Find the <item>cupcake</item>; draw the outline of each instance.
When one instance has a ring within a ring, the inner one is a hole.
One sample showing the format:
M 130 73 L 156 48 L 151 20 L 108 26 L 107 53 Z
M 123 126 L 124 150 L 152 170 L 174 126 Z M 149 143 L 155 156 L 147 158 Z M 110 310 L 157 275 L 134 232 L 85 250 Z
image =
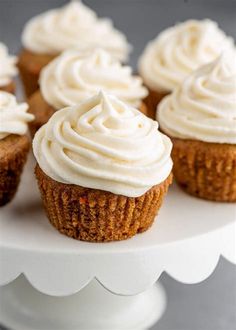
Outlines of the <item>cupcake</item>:
M 155 39 L 148 44 L 139 61 L 139 72 L 149 90 L 149 94 L 145 100 L 150 111 L 150 116 L 155 119 L 156 108 L 157 104 L 168 94 L 172 92 L 191 72 L 203 65 L 216 59 L 221 54 L 222 50 L 235 50 L 233 39 L 225 35 L 223 31 L 219 29 L 217 23 L 207 19 L 204 20 L 190 20 L 169 28 L 164 31 Z
M 33 149 L 37 162 L 35 171 L 40 191 L 48 217 L 52 225 L 61 233 L 76 239 L 93 242 L 100 242 L 120 240 L 126 239 L 136 234 L 147 230 L 152 224 L 170 184 L 172 178 L 171 174 L 172 164 L 170 156 L 172 145 L 170 139 L 158 131 L 158 123 L 150 119 L 134 108 L 124 103 L 114 96 L 102 92 L 86 100 L 78 105 L 65 108 L 54 113 L 48 122 L 38 130 L 33 141 Z
M 14 85 L 13 77 L 17 74 L 16 61 L 17 61 L 16 57 L 9 55 L 7 47 L 2 43 L 0 41 L 0 91 L 6 91 L 4 92 L 14 93 L 15 89 L 15 83 Z
M 94 12 L 80 1 L 71 1 L 62 8 L 54 9 L 33 18 L 25 26 L 22 37 L 23 49 L 20 54 L 19 59 L 19 69 L 25 89 L 26 95 L 29 96 L 38 89 L 38 81 L 40 70 L 54 58 L 67 49 L 76 48 L 82 51 L 91 51 L 98 47 L 105 49 L 113 56 L 123 62 L 127 60 L 130 47 L 124 35 L 114 28 L 111 20 L 98 18 L 95 12 Z
M 136 76 L 132 75 L 132 71 L 130 67 L 121 65 L 119 61 L 114 59 L 106 50 L 98 49 L 92 52 L 86 53 L 76 50 L 67 50 L 45 67 L 40 74 L 40 89 L 33 94 L 29 100 L 30 112 L 35 115 L 35 121 L 31 123 L 30 128 L 32 136 L 42 125 L 46 123 L 53 113 L 57 110 L 70 106 L 75 105 L 96 94 L 101 90 L 105 91 L 116 96 L 130 105 L 138 108 L 145 113 L 147 112 L 146 106 L 141 100 L 147 96 L 148 91 L 142 84 L 142 79 Z
M 0 91 L 0 206 L 7 204 L 13 197 L 17 189 L 24 164 L 25 164 L 30 145 L 30 141 L 26 134 L 27 130 L 27 123 L 33 119 L 33 115 L 27 113 L 28 105 L 25 103 L 18 104 L 14 95 L 6 92 Z
M 189 193 L 198 197 L 215 201 L 230 202 L 236 202 L 236 61 L 236 57 L 221 56 L 214 61 L 202 67 L 190 75 L 172 94 L 168 96 L 159 104 L 157 114 L 161 129 L 165 133 L 172 139 L 173 145 L 172 157 L 174 163 L 173 172 L 176 179 L 180 186 Z

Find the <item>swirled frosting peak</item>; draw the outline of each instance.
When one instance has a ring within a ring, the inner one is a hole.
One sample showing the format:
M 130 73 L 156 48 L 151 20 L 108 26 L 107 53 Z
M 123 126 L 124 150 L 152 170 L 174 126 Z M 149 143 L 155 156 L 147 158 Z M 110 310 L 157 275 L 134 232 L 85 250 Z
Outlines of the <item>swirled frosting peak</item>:
M 112 21 L 108 19 L 101 19 L 97 17 L 96 13 L 79 1 L 69 1 L 69 3 L 61 8 L 54 9 L 33 18 L 27 23 L 24 29 L 22 39 L 24 47 L 32 52 L 42 54 L 57 54 L 67 49 L 73 48 L 77 48 L 81 50 L 91 50 L 97 47 L 103 48 L 110 52 L 114 57 L 122 61 L 126 61 L 130 48 L 124 35 L 113 27 Z
M 31 114 L 27 113 L 28 106 L 26 103 L 22 103 L 18 104 L 14 95 L 6 92 L 0 91 L 0 140 L 11 134 L 22 135 L 26 134 L 27 130 L 27 123 L 33 120 L 34 116 Z
M 235 51 L 235 46 L 232 38 L 228 37 L 223 31 L 219 29 L 217 23 L 208 19 L 203 20 L 189 20 L 185 22 L 169 28 L 164 31 L 155 39 L 148 44 L 141 57 L 139 63 L 139 71 L 146 85 L 151 89 L 159 91 L 168 92 L 172 91 L 176 87 L 194 70 L 205 64 L 214 60 L 224 51 Z
M 56 111 L 47 124 L 41 127 L 36 134 L 33 143 L 34 153 L 40 167 L 48 176 L 57 181 L 69 184 L 75 184 L 85 187 L 103 190 L 131 197 L 139 196 L 143 194 L 153 186 L 162 182 L 168 177 L 172 167 L 170 155 L 172 145 L 169 138 L 158 131 L 158 123 L 150 119 L 134 108 L 127 105 L 112 95 L 101 93 L 75 106 Z
M 107 52 L 101 49 L 98 49 L 91 53 L 86 53 L 76 50 L 68 50 L 63 53 L 43 69 L 40 78 L 40 87 L 42 95 L 47 102 L 56 109 L 60 109 L 64 107 L 74 105 L 79 103 L 87 98 L 97 94 L 101 89 L 114 95 L 133 106 L 139 106 L 142 100 L 148 93 L 146 89 L 142 84 L 141 78 L 132 75 L 131 67 L 124 66 L 117 61 Z
M 213 62 L 202 67 L 191 75 L 183 82 L 182 86 L 178 87 L 171 95 L 166 97 L 159 105 L 157 113 L 158 119 L 162 129 L 169 135 L 174 137 L 186 139 L 195 139 L 206 142 L 236 144 L 236 58 L 226 55 L 222 55 Z
M 17 61 L 16 57 L 12 56 L 8 54 L 8 50 L 6 46 L 2 43 L 0 41 L 0 86 L 5 86 L 9 84 L 14 76 L 17 74 L 16 61 Z

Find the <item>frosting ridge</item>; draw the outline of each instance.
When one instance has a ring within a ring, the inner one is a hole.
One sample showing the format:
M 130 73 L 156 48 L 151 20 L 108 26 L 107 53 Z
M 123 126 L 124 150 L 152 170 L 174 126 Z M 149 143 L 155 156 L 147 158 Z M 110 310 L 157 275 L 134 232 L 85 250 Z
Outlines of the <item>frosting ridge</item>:
M 157 117 L 163 130 L 169 135 L 174 137 L 186 139 L 196 139 L 202 141 L 216 143 L 223 143 L 236 144 L 236 60 L 227 54 L 221 56 L 214 61 L 204 66 L 192 73 L 189 77 L 184 80 L 183 84 L 176 89 L 173 93 L 163 99 L 163 101 L 159 104 L 157 112 Z
M 9 55 L 7 47 L 2 43 L 0 41 L 0 86 L 5 86 L 9 84 L 14 76 L 16 75 L 18 71 L 16 67 L 17 58 L 14 56 Z
M 160 33 L 157 38 L 150 42 L 148 44 L 139 60 L 139 71 L 146 85 L 151 89 L 166 92 L 170 92 L 176 87 L 194 70 L 205 64 L 214 60 L 224 51 L 233 51 L 236 55 L 236 50 L 233 39 L 229 37 L 218 27 L 217 23 L 208 19 L 202 20 L 189 20 L 169 28 Z
M 71 1 L 63 7 L 51 10 L 32 18 L 25 26 L 22 37 L 23 44 L 25 48 L 39 54 L 57 54 L 69 48 L 77 48 L 81 50 L 92 50 L 95 48 L 100 47 L 105 49 L 111 53 L 114 57 L 120 60 L 125 61 L 127 58 L 130 48 L 124 34 L 114 28 L 111 20 L 104 18 L 98 18 L 95 12 L 81 2 L 82 1 Z
M 28 105 L 25 103 L 17 103 L 15 96 L 11 94 L 6 92 L 0 91 L 0 140 L 11 134 L 23 135 L 26 134 L 28 128 L 27 123 L 33 120 L 35 118 L 32 114 L 27 113 Z
M 79 103 L 87 98 L 96 94 L 101 90 L 113 94 L 125 102 L 137 107 L 141 104 L 141 100 L 148 95 L 147 89 L 142 84 L 142 79 L 132 75 L 132 71 L 130 67 L 124 66 L 113 58 L 109 53 L 102 49 L 98 49 L 91 53 L 86 53 L 76 50 L 67 50 L 54 60 L 47 65 L 42 71 L 40 77 L 40 89 L 43 96 L 47 103 L 54 107 L 55 109 L 59 109 Z
M 169 138 L 158 131 L 158 123 L 145 116 L 139 111 L 122 102 L 113 96 L 100 92 L 99 94 L 75 106 L 57 111 L 50 119 L 46 125 L 42 126 L 36 134 L 33 143 L 34 153 L 40 167 L 50 177 L 57 181 L 69 184 L 75 184 L 85 187 L 104 190 L 130 197 L 136 197 L 142 195 L 153 186 L 164 181 L 170 173 L 172 166 L 170 155 L 172 145 Z

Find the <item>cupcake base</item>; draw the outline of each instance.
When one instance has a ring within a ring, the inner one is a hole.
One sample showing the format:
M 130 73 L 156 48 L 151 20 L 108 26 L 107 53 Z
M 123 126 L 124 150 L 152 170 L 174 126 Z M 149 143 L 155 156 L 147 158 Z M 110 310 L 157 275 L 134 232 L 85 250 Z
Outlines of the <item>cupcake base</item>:
M 161 206 L 164 197 L 172 180 L 172 174 L 162 183 L 153 187 L 142 196 L 134 198 L 118 195 L 105 191 L 87 188 L 75 185 L 61 183 L 54 180 L 47 176 L 37 164 L 35 172 L 45 209 L 50 222 L 61 233 L 78 240 L 93 242 L 103 242 L 123 240 L 145 231 L 151 226 L 158 211 Z
M 35 92 L 39 87 L 38 83 L 40 72 L 42 69 L 44 67 L 51 61 L 56 57 L 54 55 L 44 54 L 36 54 L 29 51 L 25 49 L 23 49 L 19 55 L 18 62 L 19 74 L 20 72 L 21 79 L 23 83 L 25 92 L 27 98 Z
M 29 108 L 28 112 L 34 115 L 35 119 L 31 122 L 29 123 L 29 127 L 30 133 L 32 137 L 33 138 L 37 130 L 46 123 L 56 110 L 51 106 L 44 100 L 40 91 L 36 91 L 30 98 L 28 102 L 29 106 Z
M 148 96 L 144 99 L 144 103 L 146 104 L 148 110 L 146 115 L 154 120 L 156 120 L 156 112 L 157 106 L 164 97 L 170 93 L 160 92 L 154 91 L 149 89 L 149 93 Z
M 14 94 L 15 92 L 15 84 L 13 81 L 11 82 L 7 85 L 3 86 L 0 86 L 0 91 L 8 92 L 9 93 Z
M 26 161 L 28 152 L 30 147 L 30 142 L 27 136 L 10 135 L 0 141 L 0 206 L 4 205 L 11 201 L 15 194 L 16 193 L 23 167 Z
M 208 200 L 226 202 L 236 202 L 236 145 L 211 143 L 173 138 L 172 140 L 173 144 L 172 157 L 174 163 L 173 172 L 177 183 L 187 192 L 192 195 Z
M 148 109 L 145 103 L 143 102 L 142 102 L 139 108 L 140 112 L 141 112 L 145 115 L 148 116 Z
M 29 110 L 28 112 L 33 114 L 36 118 L 31 122 L 29 123 L 29 127 L 32 138 L 33 137 L 38 129 L 47 122 L 54 113 L 56 110 L 45 101 L 40 91 L 36 91 L 30 98 L 28 102 L 29 106 Z M 147 115 L 147 107 L 145 103 L 142 103 L 140 107 L 140 111 L 146 115 Z

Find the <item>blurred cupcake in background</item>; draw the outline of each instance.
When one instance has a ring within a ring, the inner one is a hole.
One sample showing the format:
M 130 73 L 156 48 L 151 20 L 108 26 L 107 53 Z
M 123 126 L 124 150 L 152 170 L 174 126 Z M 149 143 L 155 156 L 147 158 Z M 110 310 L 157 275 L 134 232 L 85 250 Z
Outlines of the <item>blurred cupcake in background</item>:
M 18 71 L 16 66 L 17 58 L 14 56 L 9 55 L 7 47 L 2 43 L 0 41 L 0 90 L 5 92 L 14 93 L 15 89 L 15 85 L 13 80 L 14 76 L 16 76 Z
M 33 115 L 27 113 L 28 105 L 25 103 L 18 104 L 14 95 L 6 92 L 0 91 L 0 207 L 11 201 L 15 194 L 19 183 L 21 174 L 25 163 L 30 146 L 30 140 L 26 134 L 28 129 L 27 123 L 33 120 Z
M 155 118 L 156 107 L 163 97 L 172 92 L 192 71 L 205 64 L 215 59 L 221 54 L 223 50 L 230 51 L 235 51 L 235 47 L 233 39 L 229 37 L 218 27 L 217 23 L 208 19 L 203 20 L 190 20 L 176 25 L 165 30 L 157 36 L 157 38 L 150 42 L 148 44 L 139 60 L 139 72 L 149 90 L 149 94 L 146 100 L 152 118 Z
M 76 239 L 94 242 L 114 241 L 126 239 L 146 230 L 151 226 L 172 180 L 171 170 L 172 162 L 170 156 L 172 145 L 170 139 L 158 131 L 158 123 L 152 120 L 133 107 L 121 101 L 114 96 L 102 92 L 77 105 L 57 111 L 44 126 L 37 131 L 33 141 L 33 150 L 37 161 L 36 174 L 40 191 L 49 220 L 61 233 Z
M 86 6 L 80 1 L 72 1 L 63 7 L 51 10 L 33 18 L 26 24 L 22 36 L 23 49 L 19 56 L 19 69 L 24 86 L 26 95 L 29 96 L 38 89 L 38 80 L 41 69 L 62 52 L 67 49 L 76 48 L 82 51 L 91 51 L 98 47 L 105 49 L 115 58 L 123 62 L 126 61 L 130 50 L 130 46 L 127 41 L 126 37 L 119 31 L 115 29 L 111 20 L 106 18 L 98 18 L 95 12 Z
M 173 145 L 172 157 L 174 163 L 173 172 L 176 179 L 180 186 L 189 193 L 198 197 L 215 201 L 236 202 L 236 57 L 225 54 L 194 72 L 170 95 L 165 97 L 158 106 L 157 117 L 162 131 L 172 139 Z
M 141 111 L 146 114 L 147 110 L 145 105 L 142 100 L 147 96 L 148 92 L 144 86 L 140 77 L 133 75 L 131 67 L 122 65 L 119 61 L 114 59 L 106 50 L 98 49 L 88 53 L 77 50 L 68 50 L 63 53 L 46 66 L 42 71 L 40 75 L 40 89 L 33 94 L 29 100 L 30 112 L 35 115 L 35 120 L 30 124 L 30 128 L 32 136 L 43 124 L 45 124 L 54 112 L 59 109 L 70 106 L 75 105 L 96 94 L 101 90 L 114 95 L 131 106 L 136 107 Z

